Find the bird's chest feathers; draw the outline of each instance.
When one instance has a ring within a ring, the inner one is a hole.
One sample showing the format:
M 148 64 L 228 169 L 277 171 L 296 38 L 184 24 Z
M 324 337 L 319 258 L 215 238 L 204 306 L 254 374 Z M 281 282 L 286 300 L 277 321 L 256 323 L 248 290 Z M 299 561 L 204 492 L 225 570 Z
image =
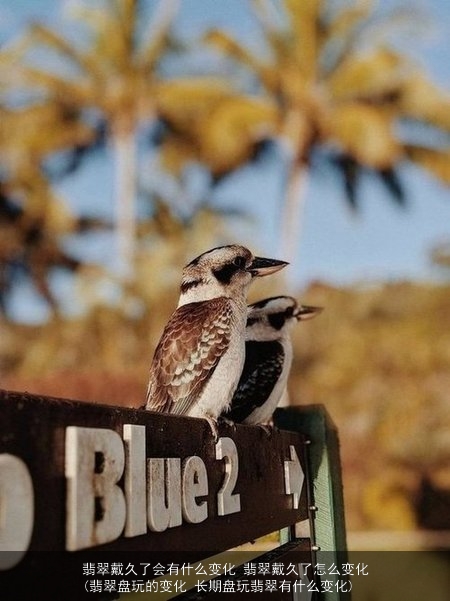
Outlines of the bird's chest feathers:
M 206 414 L 216 418 L 219 415 L 229 406 L 232 397 L 237 385 L 244 364 L 245 356 L 245 344 L 244 333 L 246 317 L 245 311 L 235 311 L 231 318 L 229 343 L 204 388 L 197 402 L 190 413 L 193 416 L 202 416 Z
M 230 390 L 229 401 L 236 386 L 243 367 L 245 356 L 245 341 L 244 337 L 245 319 L 245 313 L 242 320 L 238 314 L 234 314 L 232 318 L 229 344 L 222 356 L 214 372 L 214 386 L 217 386 L 218 391 L 220 387 L 224 387 L 223 390 Z
M 202 411 L 204 403 L 216 405 L 212 412 L 209 409 L 208 413 L 214 413 L 218 415 L 227 408 L 230 403 L 238 382 L 244 364 L 245 356 L 245 347 L 242 335 L 231 335 L 230 344 L 217 365 L 212 376 L 203 391 L 198 404 L 198 410 Z

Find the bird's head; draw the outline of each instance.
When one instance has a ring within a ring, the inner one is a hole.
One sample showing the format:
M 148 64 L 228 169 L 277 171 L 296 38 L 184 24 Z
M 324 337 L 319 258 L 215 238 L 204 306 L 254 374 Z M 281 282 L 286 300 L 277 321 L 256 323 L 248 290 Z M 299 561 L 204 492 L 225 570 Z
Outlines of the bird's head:
M 319 307 L 304 305 L 299 304 L 293 297 L 287 296 L 278 296 L 261 300 L 248 306 L 247 316 L 246 339 L 251 340 L 269 341 L 279 339 L 288 332 L 294 323 L 312 318 L 319 314 L 323 309 Z
M 256 277 L 262 277 L 276 272 L 286 266 L 287 262 L 254 256 L 246 247 L 238 245 L 229 245 L 211 249 L 200 255 L 184 267 L 182 277 L 179 306 L 183 304 L 221 297 L 238 298 L 244 296 L 252 280 Z

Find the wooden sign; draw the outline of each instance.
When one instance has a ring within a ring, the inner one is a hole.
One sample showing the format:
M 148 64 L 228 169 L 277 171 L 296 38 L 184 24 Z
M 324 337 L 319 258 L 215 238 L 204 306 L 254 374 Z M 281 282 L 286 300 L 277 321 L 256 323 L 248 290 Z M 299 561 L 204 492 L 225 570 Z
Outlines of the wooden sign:
M 305 478 L 304 437 L 298 433 L 253 427 L 222 425 L 216 441 L 208 424 L 203 420 L 2 391 L 0 395 L 0 504 L 2 508 L 0 527 L 0 567 L 6 571 L 26 560 L 27 553 L 35 551 L 55 551 L 73 553 L 95 548 L 119 551 L 140 550 L 177 553 L 188 551 L 200 557 L 229 548 L 302 520 L 308 517 Z
M 169 580 L 157 578 L 179 565 L 187 571 L 197 560 L 212 561 L 212 556 L 279 529 L 282 546 L 258 558 L 265 573 L 269 561 L 277 571 L 281 560 L 288 566 L 293 588 L 307 585 L 302 567 L 345 558 L 345 527 L 337 432 L 322 406 L 276 410 L 275 419 L 279 430 L 222 423 L 215 438 L 206 420 L 175 416 L 0 390 L 0 597 L 7 599 L 63 598 L 67 601 L 79 601 L 83 598 L 115 599 L 127 592 L 142 591 L 157 592 L 158 586 L 168 586 Z M 196 582 L 179 599 L 209 599 L 221 584 L 199 584 L 203 591 L 195 590 Z M 229 587 L 231 577 L 240 588 L 246 583 L 245 562 L 252 559 L 239 551 L 243 571 L 225 571 L 223 585 Z M 286 599 L 284 588 L 290 583 L 280 582 L 279 594 L 273 593 L 273 580 L 269 581 L 272 599 Z M 342 601 L 346 596 L 337 591 L 322 598 Z M 308 583 L 320 588 L 320 577 L 316 575 Z

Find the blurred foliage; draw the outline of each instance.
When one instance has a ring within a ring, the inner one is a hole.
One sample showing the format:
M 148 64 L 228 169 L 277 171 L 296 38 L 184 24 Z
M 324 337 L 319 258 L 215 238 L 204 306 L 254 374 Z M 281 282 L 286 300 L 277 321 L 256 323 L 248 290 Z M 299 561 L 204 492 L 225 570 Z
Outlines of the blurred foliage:
M 185 166 L 190 162 L 197 161 L 207 166 L 216 182 L 231 172 L 241 167 L 254 158 L 260 145 L 275 132 L 278 119 L 275 105 L 270 100 L 247 94 L 239 94 L 230 87 L 229 83 L 222 80 L 202 78 L 191 78 L 167 82 L 158 92 L 157 101 L 160 116 L 165 126 L 160 145 L 160 150 L 162 165 L 175 176 L 179 176 Z M 180 111 L 180 99 L 182 99 L 182 106 Z
M 55 191 L 49 160 L 66 155 L 66 171 L 74 170 L 88 150 L 108 142 L 113 163 L 117 269 L 132 282 L 138 265 L 136 253 L 145 247 L 149 221 L 138 214 L 138 135 L 158 147 L 158 159 L 152 163 L 146 215 L 158 219 L 160 200 L 168 201 L 173 213 L 183 214 L 188 194 L 185 176 L 194 162 L 210 170 L 209 186 L 256 158 L 268 140 L 276 140 L 288 149 L 284 197 L 281 201 L 280 252 L 287 259 L 294 257 L 301 226 L 300 206 L 304 198 L 308 172 L 316 167 L 315 156 L 327 157 L 342 175 L 350 206 L 358 206 L 358 183 L 365 172 L 375 173 L 398 204 L 405 204 L 405 191 L 396 171 L 403 160 L 412 160 L 446 183 L 450 181 L 448 142 L 450 99 L 395 43 L 395 35 L 411 16 L 393 6 L 383 13 L 367 0 L 350 4 L 319 0 L 305 2 L 254 0 L 250 5 L 266 47 L 257 53 L 221 29 L 210 30 L 192 45 L 198 50 L 202 44 L 217 53 L 216 77 L 202 75 L 200 66 L 195 77 L 167 77 L 163 61 L 184 55 L 187 48 L 175 39 L 172 26 L 180 3 L 176 0 L 161 0 L 149 10 L 145 0 L 113 0 L 95 3 L 80 2 L 71 7 L 70 17 L 79 35 L 72 39 L 40 22 L 31 24 L 15 44 L 10 44 L 0 52 L 0 186 L 6 201 L 18 203 L 23 218 L 14 222 L 1 219 L 0 232 L 8 241 L 0 251 L 0 283 L 3 300 L 10 289 L 18 247 L 23 247 L 28 237 L 27 220 L 52 249 L 53 260 L 41 260 L 42 253 L 30 252 L 19 261 L 32 276 L 36 287 L 56 312 L 56 301 L 47 280 L 54 267 L 74 262 L 61 247 L 64 234 L 80 231 L 79 219 L 71 215 Z M 166 186 L 167 195 L 161 193 L 157 171 L 165 181 L 178 178 L 180 186 Z M 242 79 L 236 83 L 223 57 L 235 66 Z M 403 125 L 414 126 L 414 135 Z
M 16 169 L 14 186 L 22 184 L 21 193 L 25 198 L 23 210 L 29 212 L 38 194 L 41 208 L 54 207 L 56 198 L 51 185 L 51 171 L 43 172 L 43 163 L 52 154 L 66 152 L 66 172 L 73 171 L 89 149 L 108 141 L 114 166 L 114 195 L 117 261 L 116 268 L 122 276 L 133 280 L 137 248 L 147 229 L 137 212 L 138 182 L 138 134 L 144 132 L 151 143 L 149 133 L 156 122 L 166 127 L 170 120 L 171 128 L 159 150 L 159 161 L 151 168 L 180 177 L 190 162 L 199 161 L 208 165 L 214 178 L 220 177 L 249 160 L 274 114 L 273 107 L 263 100 L 242 95 L 231 89 L 227 80 L 207 77 L 167 79 L 162 75 L 161 63 L 168 54 L 181 50 L 170 29 L 179 3 L 174 0 L 159 1 L 148 20 L 143 0 L 116 0 L 92 6 L 82 2 L 72 10 L 72 19 L 84 34 L 72 41 L 44 24 L 34 23 L 24 33 L 14 52 L 9 49 L 0 54 L 0 68 L 4 86 L 3 95 L 19 94 L 26 108 L 2 109 L 5 117 L 0 128 L 0 151 L 2 140 L 9 143 L 8 150 Z M 146 199 L 157 214 L 161 191 L 151 189 Z M 35 55 L 43 52 L 47 59 L 36 64 Z M 181 193 L 176 199 L 170 199 L 172 207 L 182 203 Z M 9 169 L 5 169 L 5 177 L 10 187 L 12 175 Z M 156 188 L 157 173 L 148 181 Z M 8 164 L 2 155 L 2 170 Z
M 117 243 L 117 269 L 121 270 L 123 277 L 131 276 L 134 268 L 134 255 L 136 242 L 137 158 L 137 136 L 138 128 L 155 120 L 157 115 L 154 97 L 161 80 L 158 71 L 159 63 L 171 46 L 170 29 L 177 3 L 170 0 L 159 3 L 146 27 L 142 27 L 143 2 L 138 0 L 112 0 L 92 5 L 81 3 L 73 7 L 71 19 L 84 26 L 84 31 L 73 42 L 54 30 L 41 23 L 34 23 L 25 32 L 21 46 L 20 58 L 13 56 L 14 69 L 3 68 L 4 76 L 10 89 L 20 93 L 32 103 L 35 96 L 42 98 L 45 110 L 50 111 L 62 105 L 72 114 L 78 117 L 76 124 L 80 129 L 96 120 L 96 131 L 103 130 L 110 144 L 114 165 L 115 184 L 114 189 L 115 220 Z M 47 53 L 47 61 L 44 66 L 33 64 L 33 55 L 43 51 Z M 81 145 L 68 134 L 65 147 L 77 151 Z M 54 124 L 42 139 L 51 138 L 54 131 L 59 131 Z M 54 65 L 60 63 L 66 65 L 62 74 L 55 71 Z M 92 136 L 91 144 L 97 143 L 99 136 Z
M 327 307 L 321 318 L 296 330 L 296 350 L 291 382 L 291 395 L 295 401 L 303 403 L 325 403 L 339 429 L 344 463 L 345 493 L 351 528 L 409 529 L 415 520 L 415 508 L 424 474 L 437 486 L 450 464 L 450 301 L 449 285 L 433 286 L 399 283 L 372 287 L 359 291 L 331 289 L 320 285 L 312 286 L 308 292 L 308 301 Z
M 317 282 L 301 295 L 302 301 L 326 307 L 320 318 L 300 325 L 294 332 L 295 357 L 290 382 L 290 394 L 293 402 L 304 404 L 324 403 L 338 427 L 341 441 L 349 529 L 409 529 L 417 523 L 416 506 L 424 477 L 436 487 L 450 489 L 450 482 L 445 478 L 450 462 L 450 287 L 399 283 L 361 289 L 337 289 Z M 40 328 L 3 322 L 0 343 L 0 361 L 3 387 L 45 394 L 137 407 L 143 403 L 151 355 L 168 316 L 175 307 L 180 269 L 166 272 L 167 284 L 163 286 L 161 272 L 168 264 L 182 264 L 199 234 L 194 230 L 183 229 L 183 245 L 165 244 L 156 252 L 143 255 L 138 285 L 142 303 L 137 304 L 136 290 L 130 290 L 128 300 L 119 306 L 106 306 L 94 293 L 91 278 L 101 287 L 99 274 L 86 274 L 87 290 L 80 291 L 84 299 L 91 297 L 91 304 L 85 316 L 68 320 L 54 319 Z M 277 285 L 270 289 L 266 283 L 252 293 L 253 300 L 280 291 Z M 211 228 L 211 216 L 203 216 L 202 230 Z
M 357 209 L 360 199 L 358 195 L 360 179 L 368 173 L 377 177 L 395 202 L 400 205 L 405 204 L 406 196 L 403 184 L 398 175 L 398 168 L 403 161 L 408 160 L 427 170 L 446 184 L 450 184 L 450 96 L 431 81 L 420 65 L 399 49 L 396 39 L 404 25 L 413 21 L 413 14 L 388 3 L 388 10 L 383 13 L 369 0 L 336 3 L 329 0 L 291 1 L 253 0 L 254 13 L 266 45 L 266 53 L 253 51 L 231 34 L 217 28 L 204 34 L 203 41 L 240 66 L 245 68 L 257 78 L 262 99 L 271 104 L 271 120 L 261 124 L 266 136 L 271 135 L 281 141 L 288 150 L 288 164 L 280 225 L 281 253 L 289 260 L 296 256 L 300 229 L 300 205 L 304 199 L 306 174 L 315 168 L 314 156 L 320 149 L 322 160 L 325 155 L 342 175 L 349 207 Z M 405 124 L 415 124 L 416 139 L 409 134 Z
M 99 219 L 85 218 L 74 215 L 54 190 L 48 177 L 45 161 L 53 153 L 57 153 L 70 145 L 80 147 L 91 143 L 94 133 L 88 126 L 79 122 L 77 115 L 61 103 L 49 105 L 39 103 L 23 108 L 11 109 L 0 106 L 0 310 L 6 312 L 7 298 L 19 276 L 27 273 L 36 289 L 47 302 L 54 314 L 58 311 L 57 301 L 50 287 L 48 277 L 55 267 L 75 272 L 81 263 L 62 248 L 63 236 L 95 229 L 108 228 L 108 224 Z

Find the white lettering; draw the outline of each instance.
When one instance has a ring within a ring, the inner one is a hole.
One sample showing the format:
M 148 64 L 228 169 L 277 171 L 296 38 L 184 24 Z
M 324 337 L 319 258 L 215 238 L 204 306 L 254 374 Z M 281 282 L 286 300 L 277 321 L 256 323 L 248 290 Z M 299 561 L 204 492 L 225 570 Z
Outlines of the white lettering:
M 124 494 L 117 484 L 122 475 L 124 467 L 124 448 L 120 437 L 114 430 L 69 426 L 66 430 L 66 461 L 65 470 L 67 481 L 66 549 L 72 551 L 106 543 L 116 539 L 121 533 L 125 525 L 126 509 Z
M 10 454 L 0 454 L 0 570 L 5 570 L 13 567 L 21 560 L 29 546 L 33 528 L 34 510 L 34 496 L 32 480 L 27 467 L 20 458 Z
M 182 521 L 181 496 L 181 460 L 178 458 L 150 458 L 148 461 L 148 486 L 147 490 L 148 516 L 148 525 L 151 530 L 157 532 L 161 532 L 169 528 L 181 525 Z
M 208 509 L 206 500 L 197 504 L 197 497 L 208 495 L 208 481 L 206 468 L 204 463 L 200 457 L 196 456 L 191 456 L 184 461 L 183 468 L 182 505 L 183 517 L 189 523 L 199 523 L 208 518 Z
M 137 425 L 125 424 L 123 430 L 123 435 L 125 447 L 125 464 L 124 487 L 127 510 L 124 536 L 131 537 L 147 533 L 146 488 L 146 463 L 145 426 Z
M 217 495 L 217 501 L 218 515 L 221 516 L 241 511 L 240 498 L 240 494 L 237 493 L 233 494 L 238 474 L 238 455 L 236 446 L 233 440 L 228 437 L 222 437 L 216 444 L 216 460 L 225 460 L 225 475 L 223 484 Z

